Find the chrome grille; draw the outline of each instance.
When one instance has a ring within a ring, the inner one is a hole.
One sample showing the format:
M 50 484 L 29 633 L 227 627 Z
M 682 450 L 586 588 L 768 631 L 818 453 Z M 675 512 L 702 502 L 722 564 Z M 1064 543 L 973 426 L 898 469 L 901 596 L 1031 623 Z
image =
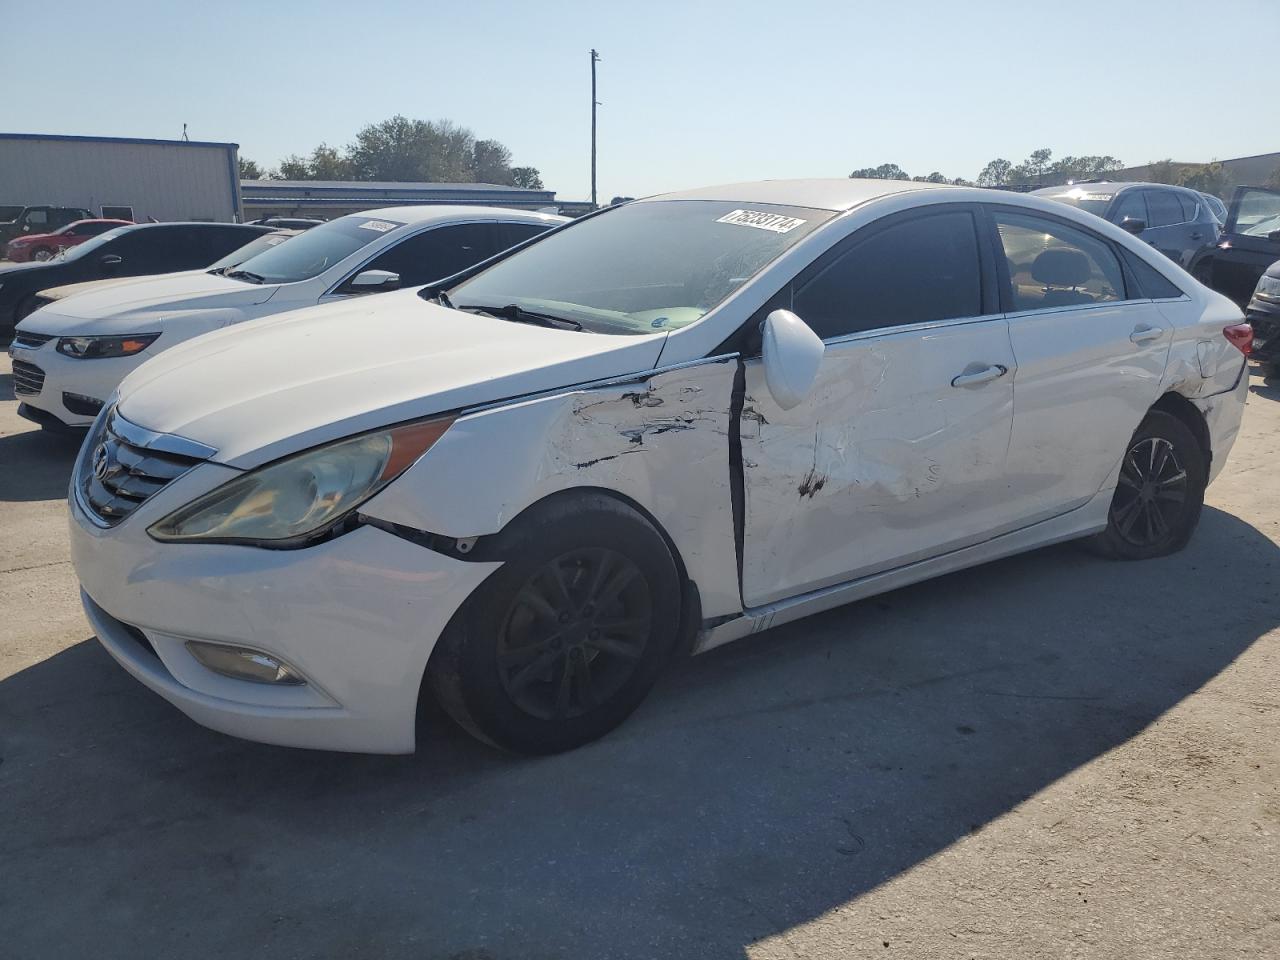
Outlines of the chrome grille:
M 13 386 L 15 395 L 38 395 L 42 390 L 45 378 L 44 370 L 31 363 L 15 359 L 12 363 Z
M 172 481 L 214 454 L 212 449 L 184 438 L 147 431 L 127 421 L 112 408 L 97 420 L 83 449 L 77 482 L 83 505 L 106 526 L 115 525 L 128 516 L 141 504 Z
M 13 346 L 31 349 L 35 349 L 54 339 L 54 335 L 50 335 L 24 331 L 16 331 L 12 341 Z

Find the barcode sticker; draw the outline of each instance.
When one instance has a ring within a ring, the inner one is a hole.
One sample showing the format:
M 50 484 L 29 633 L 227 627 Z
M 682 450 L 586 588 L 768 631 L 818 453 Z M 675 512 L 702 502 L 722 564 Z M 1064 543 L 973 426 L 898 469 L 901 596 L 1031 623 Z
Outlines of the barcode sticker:
M 786 233 L 806 223 L 804 219 L 766 212 L 738 209 L 720 218 L 715 222 L 751 227 L 778 233 Z

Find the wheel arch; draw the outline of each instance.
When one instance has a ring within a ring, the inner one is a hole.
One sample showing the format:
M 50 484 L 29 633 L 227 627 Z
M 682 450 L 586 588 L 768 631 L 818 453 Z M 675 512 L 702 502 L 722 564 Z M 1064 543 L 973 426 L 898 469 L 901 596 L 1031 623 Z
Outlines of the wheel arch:
M 1206 475 L 1211 471 L 1213 453 L 1210 432 L 1203 414 L 1190 400 L 1177 392 L 1171 391 L 1161 396 L 1152 406 L 1150 410 L 1159 410 L 1177 418 L 1185 424 L 1195 437 L 1205 457 Z

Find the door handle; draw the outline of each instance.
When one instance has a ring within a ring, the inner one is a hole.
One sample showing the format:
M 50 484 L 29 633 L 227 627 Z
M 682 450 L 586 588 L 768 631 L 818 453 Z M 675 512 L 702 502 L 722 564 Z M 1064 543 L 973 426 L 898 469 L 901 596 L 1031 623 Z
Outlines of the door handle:
M 1203 234 L 1199 232 L 1194 232 L 1190 234 L 1191 239 L 1195 240 L 1199 240 L 1203 239 Z
M 1142 326 L 1134 329 L 1129 338 L 1132 343 L 1136 344 L 1140 344 L 1160 339 L 1163 335 L 1164 331 L 1160 327 Z
M 1002 365 L 994 364 L 974 372 L 960 374 L 952 379 L 951 386 L 959 388 L 980 385 L 993 381 L 1002 377 L 1008 372 L 1008 368 Z

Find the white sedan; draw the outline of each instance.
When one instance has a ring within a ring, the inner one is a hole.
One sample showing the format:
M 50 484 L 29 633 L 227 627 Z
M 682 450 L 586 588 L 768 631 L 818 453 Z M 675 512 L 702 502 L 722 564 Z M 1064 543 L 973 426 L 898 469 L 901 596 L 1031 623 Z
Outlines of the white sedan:
M 551 752 L 585 743 L 615 727 L 640 703 L 674 652 L 701 651 L 820 610 L 1023 550 L 1079 537 L 1112 558 L 1148 559 L 1183 548 L 1198 522 L 1205 487 L 1222 468 L 1241 422 L 1251 333 L 1238 308 L 1119 227 L 1044 199 L 970 188 L 841 179 L 741 184 L 654 197 L 586 217 L 440 287 L 302 311 L 205 337 L 165 353 L 127 379 L 88 435 L 71 482 L 72 546 L 86 611 L 102 643 L 127 671 L 201 723 L 243 737 L 288 745 L 372 752 L 411 752 L 419 698 L 433 696 L 476 736 L 514 751 Z
M 449 276 L 568 220 L 564 217 L 512 209 L 468 206 L 412 206 L 365 211 L 318 226 L 282 245 L 278 239 L 256 255 L 227 267 L 216 264 L 208 270 L 133 279 L 101 285 L 45 305 L 19 322 L 11 348 L 19 413 L 46 426 L 88 426 L 116 386 L 137 366 L 172 346 L 212 330 L 309 305 L 343 301 L 354 296 L 419 285 Z

